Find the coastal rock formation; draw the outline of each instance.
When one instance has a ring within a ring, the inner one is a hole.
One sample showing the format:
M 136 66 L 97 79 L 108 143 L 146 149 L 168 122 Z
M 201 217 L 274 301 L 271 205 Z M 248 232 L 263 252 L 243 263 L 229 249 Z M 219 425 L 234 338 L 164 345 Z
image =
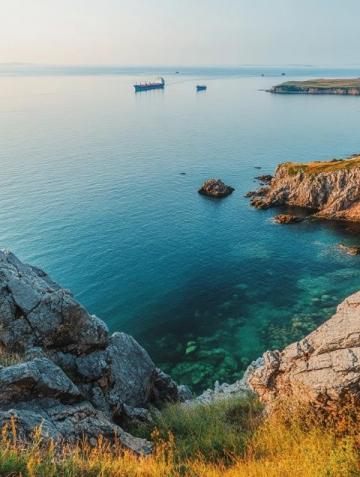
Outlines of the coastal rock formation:
M 275 176 L 269 187 L 260 189 L 251 199 L 251 204 L 256 207 L 264 209 L 276 206 L 296 206 L 311 209 L 317 217 L 339 220 L 345 220 L 356 221 L 360 220 L 360 154 L 345 160 L 335 160 L 328 162 L 296 163 L 284 163 L 277 167 Z
M 303 219 L 300 217 L 290 214 L 280 214 L 274 217 L 274 221 L 279 224 L 292 224 L 301 222 Z
M 302 340 L 290 345 L 281 352 L 277 351 L 268 351 L 263 356 L 249 371 L 246 380 L 252 390 L 256 392 L 262 401 L 267 405 L 272 404 L 278 399 L 289 398 L 317 404 L 324 406 L 341 402 L 348 395 L 360 399 L 360 291 L 348 298 L 338 306 L 336 314 L 317 329 Z
M 184 388 L 178 387 L 172 379 L 156 367 L 148 354 L 132 337 L 120 332 L 110 335 L 104 322 L 95 316 L 88 313 L 73 297 L 69 291 L 60 287 L 42 270 L 23 263 L 8 251 L 0 251 L 0 365 L 2 356 L 16 356 L 12 365 L 4 361 L 0 371 L 0 426 L 12 416 L 16 417 L 21 435 L 28 436 L 34 426 L 44 421 L 43 432 L 53 438 L 77 439 L 83 436 L 93 438 L 101 433 L 107 437 L 118 437 L 127 446 L 138 452 L 149 452 L 149 442 L 133 438 L 124 432 L 119 425 L 124 419 L 143 410 L 145 416 L 148 405 L 184 398 Z
M 216 198 L 220 198 L 225 197 L 231 194 L 235 189 L 230 186 L 225 185 L 220 179 L 207 179 L 198 191 L 200 194 Z
M 270 184 L 274 176 L 266 174 L 265 175 L 261 175 L 254 178 L 264 184 Z

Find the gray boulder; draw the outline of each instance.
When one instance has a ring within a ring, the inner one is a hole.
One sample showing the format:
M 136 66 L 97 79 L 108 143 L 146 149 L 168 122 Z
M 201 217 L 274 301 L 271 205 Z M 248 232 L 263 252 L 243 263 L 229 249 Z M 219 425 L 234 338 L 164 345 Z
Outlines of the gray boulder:
M 132 337 L 123 333 L 115 333 L 110 336 L 107 327 L 103 321 L 87 312 L 85 308 L 76 301 L 69 291 L 62 288 L 40 269 L 23 263 L 9 251 L 0 251 L 0 348 L 1 352 L 22 354 L 24 362 L 0 369 L 0 412 L 4 423 L 11 415 L 15 416 L 23 436 L 29 436 L 32 428 L 44 421 L 44 431 L 54 438 L 60 436 L 69 440 L 85 437 L 92 438 L 101 434 L 107 437 L 117 435 L 125 445 L 137 451 L 150 449 L 148 443 L 131 437 L 116 424 L 125 419 L 129 422 L 148 415 L 148 405 L 179 400 L 182 391 L 170 377 L 158 370 L 148 354 Z
M 0 405 L 27 400 L 34 396 L 41 397 L 45 396 L 57 398 L 64 402 L 73 402 L 81 400 L 81 393 L 77 387 L 62 370 L 51 361 L 45 358 L 36 358 L 32 361 L 17 364 L 0 369 Z

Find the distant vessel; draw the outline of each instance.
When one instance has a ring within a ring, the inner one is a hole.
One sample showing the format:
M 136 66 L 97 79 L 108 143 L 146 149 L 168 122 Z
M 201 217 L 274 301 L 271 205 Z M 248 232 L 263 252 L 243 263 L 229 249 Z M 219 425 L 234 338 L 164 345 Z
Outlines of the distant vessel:
M 164 78 L 160 77 L 153 82 L 138 83 L 134 85 L 135 91 L 136 92 L 146 91 L 156 89 L 164 89 L 165 87 L 165 82 Z
M 205 85 L 197 85 L 196 88 L 197 91 L 203 91 L 207 90 L 207 86 Z

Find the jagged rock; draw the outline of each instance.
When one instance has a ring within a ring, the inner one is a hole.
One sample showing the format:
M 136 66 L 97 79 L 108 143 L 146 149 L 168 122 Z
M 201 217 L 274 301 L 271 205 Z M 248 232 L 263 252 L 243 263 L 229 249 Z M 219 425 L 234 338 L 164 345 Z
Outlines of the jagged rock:
M 270 184 L 273 178 L 273 176 L 268 174 L 264 175 L 262 175 L 255 177 L 255 179 L 265 184 Z
M 360 399 L 360 291 L 348 298 L 338 306 L 336 314 L 316 330 L 300 341 L 292 344 L 281 352 L 277 351 L 266 352 L 256 367 L 249 371 L 246 380 L 252 390 L 256 392 L 264 403 L 272 405 L 277 399 L 295 399 L 320 404 L 325 407 L 328 403 L 340 402 L 347 394 Z
M 247 198 L 251 198 L 257 196 L 257 191 L 250 191 L 246 193 L 245 193 L 244 197 Z
M 296 163 L 287 163 L 281 164 L 277 167 L 275 176 L 272 180 L 269 187 L 261 189 L 252 197 L 251 204 L 257 208 L 264 209 L 276 206 L 296 206 L 311 209 L 317 217 L 339 220 L 360 221 L 360 156 L 351 156 L 350 158 L 340 161 L 316 162 L 300 164 Z
M 220 179 L 209 179 L 204 182 L 202 186 L 198 191 L 200 194 L 216 198 L 220 198 L 225 197 L 231 194 L 235 190 L 233 187 L 225 185 Z
M 36 358 L 32 361 L 17 364 L 0 369 L 0 405 L 30 399 L 34 396 L 41 397 L 54 397 L 66 402 L 76 401 L 81 398 L 80 391 L 61 369 L 51 361 L 45 358 Z
M 214 388 L 205 390 L 203 393 L 195 398 L 185 401 L 185 405 L 207 405 L 217 401 L 229 399 L 235 397 L 241 397 L 245 398 L 249 396 L 252 392 L 248 384 L 246 379 L 243 378 L 231 384 L 224 383 L 220 384 L 217 380 L 215 383 Z
M 274 221 L 279 224 L 291 224 L 298 223 L 304 220 L 303 219 L 303 218 L 293 215 L 289 214 L 280 214 L 274 217 Z
M 9 351 L 24 351 L 31 347 L 60 348 L 66 351 L 86 352 L 91 349 L 104 347 L 107 343 L 108 331 L 105 323 L 94 316 L 89 315 L 85 309 L 72 297 L 69 291 L 62 289 L 51 281 L 45 273 L 36 268 L 22 263 L 9 251 L 0 251 L 0 280 L 1 290 L 0 301 L 2 314 L 1 321 L 0 340 Z
M 109 393 L 110 403 L 114 406 L 120 406 L 124 403 L 133 407 L 143 407 L 149 400 L 154 381 L 155 366 L 148 354 L 132 337 L 123 333 L 114 333 L 111 338 L 107 351 L 108 359 L 111 364 L 111 368 L 109 380 Z
M 105 437 L 117 434 L 123 443 L 134 450 L 149 449 L 149 444 L 125 433 L 117 424 L 128 409 L 142 409 L 145 414 L 147 406 L 165 401 L 177 401 L 181 392 L 173 380 L 156 368 L 148 353 L 130 336 L 123 333 L 114 333 L 111 337 L 104 322 L 97 317 L 88 313 L 73 297 L 69 291 L 61 288 L 42 270 L 22 263 L 10 251 L 0 251 L 0 351 L 7 353 L 21 353 L 25 362 L 6 367 L 0 367 L 0 426 L 10 415 L 16 415 L 24 435 L 29 436 L 30 430 L 43 419 L 51 437 L 60 435 L 68 440 L 84 437 L 92 438 L 102 433 Z
M 0 410 L 0 427 L 4 428 L 5 423 L 11 428 L 10 421 L 14 420 L 16 426 L 17 438 L 22 441 L 32 440 L 33 433 L 35 428 L 40 429 L 40 436 L 45 439 L 51 438 L 56 442 L 74 443 L 81 440 L 85 436 L 90 443 L 95 445 L 100 436 L 111 441 L 119 440 L 128 448 L 139 454 L 149 454 L 152 449 L 151 443 L 144 439 L 136 438 L 127 433 L 119 426 L 111 422 L 100 412 L 96 410 L 87 402 L 72 404 L 59 404 L 57 400 L 45 399 L 26 403 L 19 403 L 15 409 Z

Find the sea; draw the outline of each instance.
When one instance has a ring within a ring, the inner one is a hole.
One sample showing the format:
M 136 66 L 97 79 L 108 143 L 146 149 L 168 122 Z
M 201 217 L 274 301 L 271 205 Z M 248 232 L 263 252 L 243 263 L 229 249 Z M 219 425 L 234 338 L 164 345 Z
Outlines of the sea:
M 0 66 L 0 247 L 11 249 L 21 259 L 44 269 L 91 312 L 104 320 L 111 330 L 130 333 L 144 346 L 159 367 L 198 392 L 217 381 L 229 383 L 241 377 L 248 364 L 269 349 L 279 349 L 309 333 L 331 316 L 342 299 L 360 288 L 360 257 L 347 255 L 338 250 L 338 243 L 360 246 L 360 227 L 356 224 L 325 221 L 307 221 L 289 226 L 273 224 L 277 209 L 262 211 L 251 207 L 245 193 L 258 187 L 257 175 L 274 173 L 277 164 L 287 161 L 312 161 L 346 157 L 360 151 L 360 97 L 287 95 L 272 95 L 265 90 L 287 79 L 360 76 L 360 68 L 335 69 L 312 66 L 245 66 L 237 68 L 155 67 L 78 67 L 7 64 Z M 219 178 L 236 189 L 233 194 L 222 200 L 209 199 L 197 193 L 205 178 Z M 164 90 L 134 93 L 133 83 L 152 80 L 161 75 L 167 83 Z M 196 93 L 196 84 L 207 84 L 207 91 Z

